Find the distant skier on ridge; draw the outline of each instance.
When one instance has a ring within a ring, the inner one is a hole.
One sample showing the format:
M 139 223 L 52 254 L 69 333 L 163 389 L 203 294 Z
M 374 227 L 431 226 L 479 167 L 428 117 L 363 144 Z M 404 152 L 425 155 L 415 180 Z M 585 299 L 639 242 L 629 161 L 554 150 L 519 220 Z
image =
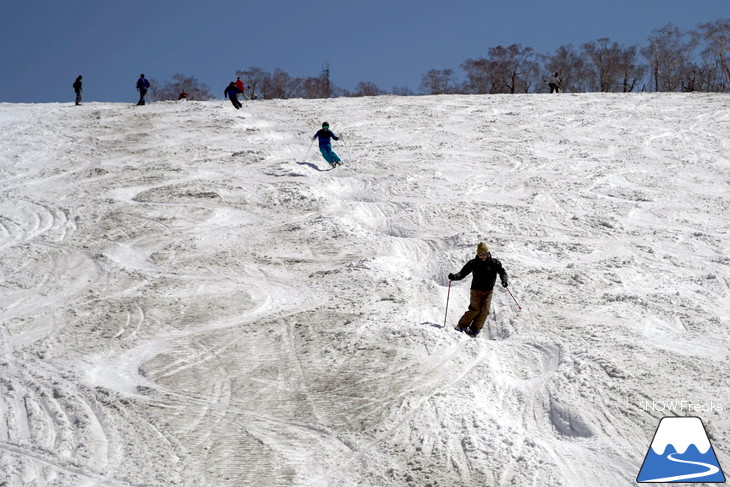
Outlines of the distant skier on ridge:
M 136 87 L 140 94 L 140 98 L 137 104 L 138 106 L 145 105 L 145 98 L 148 88 L 149 90 L 150 85 L 149 81 L 146 79 L 144 74 L 141 74 L 136 84 Z
M 80 74 L 76 79 L 72 86 L 73 86 L 76 96 L 75 105 L 81 105 L 82 97 L 82 77 Z
M 550 93 L 559 93 L 561 81 L 559 77 L 559 73 L 555 72 L 553 76 L 544 82 L 548 83 L 548 85 L 550 89 Z
M 461 280 L 473 272 L 473 277 L 471 286 L 469 307 L 459 321 L 456 329 L 466 333 L 471 336 L 476 336 L 481 331 L 490 311 L 494 287 L 497 275 L 499 275 L 503 287 L 508 287 L 508 276 L 500 261 L 492 257 L 485 242 L 480 242 L 477 247 L 477 257 L 467 262 L 457 274 L 448 273 L 448 280 Z
M 233 105 L 236 109 L 240 109 L 242 106 L 241 102 L 239 101 L 237 97 L 241 90 L 236 86 L 234 82 L 230 82 L 224 91 L 224 96 L 227 96 Z
M 320 151 L 324 159 L 333 167 L 335 167 L 342 164 L 340 157 L 333 151 L 330 139 L 339 140 L 339 138 L 333 132 L 329 130 L 329 126 L 328 122 L 323 122 L 322 127 L 313 137 L 313 140 L 318 138 Z

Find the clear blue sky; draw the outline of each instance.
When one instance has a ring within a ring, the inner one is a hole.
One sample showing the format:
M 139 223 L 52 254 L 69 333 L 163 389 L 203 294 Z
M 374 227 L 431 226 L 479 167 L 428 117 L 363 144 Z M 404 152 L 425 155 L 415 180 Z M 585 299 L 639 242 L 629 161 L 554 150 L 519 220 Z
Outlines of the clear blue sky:
M 459 65 L 466 59 L 486 55 L 488 47 L 518 43 L 542 53 L 552 53 L 559 46 L 571 43 L 575 46 L 606 36 L 624 45 L 643 44 L 651 31 L 671 22 L 685 32 L 701 23 L 730 17 L 730 0 L 388 0 L 311 2 L 304 0 L 266 0 L 254 2 L 243 0 L 0 0 L 0 102 L 73 102 L 72 84 L 78 73 L 84 76 L 84 101 L 136 101 L 135 81 L 141 72 L 162 83 L 176 73 L 194 76 L 209 87 L 220 98 L 226 84 L 235 78 L 235 70 L 256 66 L 271 71 L 279 66 L 293 76 L 318 76 L 324 62 L 330 65 L 332 82 L 351 91 L 359 81 L 370 81 L 384 89 L 405 85 L 416 92 L 422 75 L 430 69 L 452 68 L 460 75 Z

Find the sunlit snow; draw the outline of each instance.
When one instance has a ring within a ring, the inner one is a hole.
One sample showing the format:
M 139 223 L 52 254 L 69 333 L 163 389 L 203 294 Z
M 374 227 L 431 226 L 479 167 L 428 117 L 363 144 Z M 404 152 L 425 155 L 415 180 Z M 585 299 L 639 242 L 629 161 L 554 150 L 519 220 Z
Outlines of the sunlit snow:
M 93 486 L 379 486 L 632 486 L 660 418 L 676 414 L 702 417 L 721 465 L 730 465 L 730 196 L 730 98 L 725 94 L 562 94 L 556 95 L 396 97 L 246 102 L 238 112 L 227 101 L 155 103 L 140 107 L 117 103 L 0 105 L 0 486 Z M 495 289 L 492 312 L 481 336 L 472 339 L 452 329 L 468 304 L 470 278 L 452 284 L 445 325 L 448 277 L 472 257 L 481 240 L 504 265 L 521 312 L 504 288 Z M 331 171 L 310 140 L 325 119 L 343 140 L 333 146 L 345 164 Z M 690 406 L 669 411 L 670 400 Z

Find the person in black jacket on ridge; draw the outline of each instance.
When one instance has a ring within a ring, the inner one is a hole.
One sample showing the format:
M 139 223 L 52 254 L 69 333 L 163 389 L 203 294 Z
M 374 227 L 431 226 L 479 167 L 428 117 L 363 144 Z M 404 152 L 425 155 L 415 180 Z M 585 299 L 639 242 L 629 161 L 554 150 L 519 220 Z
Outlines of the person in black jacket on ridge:
M 80 74 L 76 79 L 72 86 L 73 86 L 76 96 L 75 106 L 76 105 L 80 105 L 82 100 L 82 77 Z
M 145 97 L 147 92 L 150 87 L 150 82 L 146 79 L 144 74 L 141 74 L 136 84 L 136 88 L 140 94 L 139 100 L 137 104 L 138 106 L 145 105 Z
M 485 242 L 480 242 L 477 247 L 477 256 L 466 263 L 462 269 L 456 274 L 450 273 L 448 276 L 449 280 L 460 280 L 473 273 L 470 296 L 470 302 L 468 310 L 460 319 L 457 326 L 457 330 L 464 332 L 471 336 L 475 336 L 481 331 L 490 311 L 492 297 L 497 275 L 499 275 L 503 287 L 508 287 L 508 276 L 500 261 L 492 257 Z

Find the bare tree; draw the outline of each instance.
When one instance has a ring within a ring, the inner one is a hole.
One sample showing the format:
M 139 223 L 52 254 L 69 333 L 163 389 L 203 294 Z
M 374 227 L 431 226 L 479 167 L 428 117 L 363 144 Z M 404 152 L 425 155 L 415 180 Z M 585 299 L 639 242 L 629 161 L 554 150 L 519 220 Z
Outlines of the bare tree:
M 568 92 L 588 92 L 591 81 L 591 71 L 587 64 L 586 58 L 577 53 L 571 44 L 567 44 L 558 48 L 552 56 L 545 57 L 544 64 L 546 70 L 549 75 L 558 72 L 561 80 L 561 90 Z
M 422 76 L 420 88 L 422 93 L 430 95 L 453 93 L 456 88 L 454 77 L 454 73 L 452 69 L 446 69 L 440 70 L 432 69 Z
M 513 94 L 518 93 L 527 93 L 534 85 L 539 75 L 539 68 L 534 51 L 531 47 L 523 47 L 517 43 L 506 47 L 500 45 L 489 49 L 489 58 L 488 58 L 490 70 L 496 79 L 498 80 L 497 85 L 502 90 L 501 92 Z
M 637 46 L 632 46 L 625 48 L 607 38 L 602 38 L 582 45 L 583 52 L 592 65 L 594 81 L 594 87 L 603 92 L 624 91 L 632 91 L 643 74 L 644 68 L 637 62 Z
M 268 96 L 267 89 L 271 82 L 271 74 L 258 67 L 250 67 L 246 70 L 237 70 L 236 75 L 242 78 L 249 96 L 252 96 L 257 93 L 262 93 Z
M 682 87 L 682 82 L 687 76 L 691 58 L 696 42 L 691 39 L 685 40 L 685 36 L 674 24 L 669 23 L 662 28 L 653 30 L 648 39 L 648 45 L 641 48 L 641 53 L 648 62 L 654 86 L 654 91 L 677 91 Z
M 214 99 L 215 97 L 208 86 L 199 82 L 195 77 L 187 76 L 180 74 L 176 74 L 172 76 L 172 81 L 168 81 L 156 87 L 154 95 L 156 99 L 160 101 L 173 100 L 178 100 L 180 94 L 183 89 L 187 92 L 189 100 L 198 100 L 202 101 Z
M 371 82 L 361 82 L 356 85 L 354 93 L 350 96 L 356 97 L 371 96 L 375 96 L 382 95 L 384 92 L 378 86 Z
M 520 44 L 513 44 L 507 47 L 501 46 L 490 47 L 487 58 L 467 59 L 461 66 L 466 73 L 466 81 L 464 85 L 464 91 L 480 94 L 509 93 L 527 93 L 532 89 L 539 77 L 539 65 L 536 61 L 537 57 L 532 48 L 528 47 L 523 48 Z
M 268 85 L 264 87 L 266 99 L 287 99 L 296 96 L 297 86 L 298 81 L 290 76 L 289 73 L 279 68 L 276 68 L 270 77 Z
M 708 79 L 708 91 L 722 91 L 725 89 L 730 89 L 730 19 L 720 19 L 714 22 L 700 24 L 697 29 L 693 34 L 694 39 L 702 42 L 704 47 L 702 52 L 704 69 L 708 72 L 713 70 L 709 67 L 714 64 L 715 80 Z
M 497 89 L 498 79 L 494 77 L 490 69 L 490 61 L 484 58 L 472 59 L 470 58 L 462 63 L 461 68 L 466 72 L 466 80 L 463 85 L 463 91 L 476 94 L 484 94 L 495 93 Z
M 414 94 L 411 89 L 405 86 L 394 86 L 390 91 L 393 95 L 404 96 L 413 96 Z
M 616 71 L 617 44 L 614 42 L 615 48 L 609 46 L 609 38 L 602 38 L 595 41 L 586 43 L 581 46 L 586 57 L 591 61 L 594 75 L 594 82 L 593 87 L 603 92 L 609 92 L 613 90 L 617 78 Z
M 302 90 L 302 97 L 307 98 L 329 98 L 331 93 L 331 86 L 329 80 L 323 76 L 319 76 L 317 77 L 310 77 L 303 79 Z
M 637 58 L 638 46 L 633 45 L 622 49 L 619 54 L 619 65 L 621 78 L 620 79 L 623 93 L 632 92 L 636 86 L 638 82 L 642 80 L 646 71 L 646 66 L 639 63 Z

